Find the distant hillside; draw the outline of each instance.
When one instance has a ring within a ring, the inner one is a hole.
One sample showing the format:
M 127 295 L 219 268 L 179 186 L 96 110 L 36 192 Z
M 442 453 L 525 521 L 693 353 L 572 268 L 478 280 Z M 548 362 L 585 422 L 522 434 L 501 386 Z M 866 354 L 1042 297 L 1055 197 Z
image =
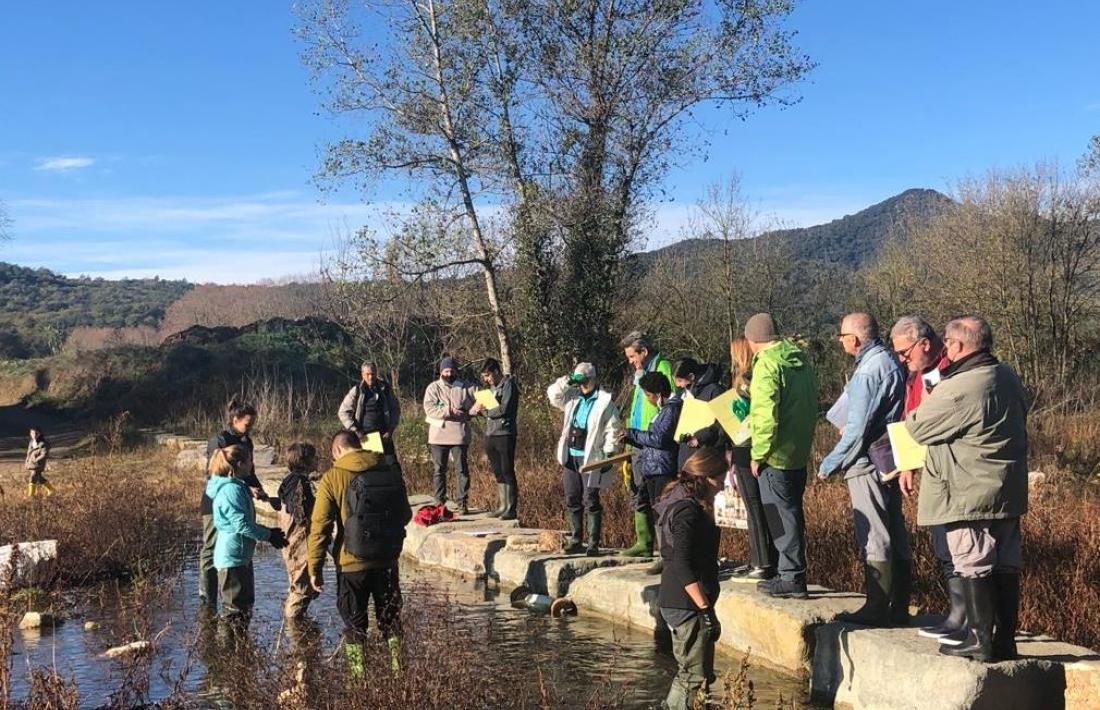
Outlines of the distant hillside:
M 933 216 L 952 204 L 950 198 L 932 189 L 911 189 L 854 213 L 821 225 L 772 232 L 762 235 L 760 239 L 780 242 L 795 260 L 819 262 L 853 270 L 873 261 L 880 248 L 895 228 L 907 218 L 925 218 Z M 642 264 L 649 265 L 662 258 L 686 259 L 690 261 L 716 258 L 722 243 L 718 240 L 689 239 L 638 256 Z
M 72 279 L 45 269 L 32 269 L 0 262 L 0 358 L 23 358 L 47 355 L 57 350 L 73 330 L 82 325 L 115 328 L 158 328 L 168 307 L 192 287 L 188 282 L 156 279 L 135 279 L 113 280 L 81 278 Z

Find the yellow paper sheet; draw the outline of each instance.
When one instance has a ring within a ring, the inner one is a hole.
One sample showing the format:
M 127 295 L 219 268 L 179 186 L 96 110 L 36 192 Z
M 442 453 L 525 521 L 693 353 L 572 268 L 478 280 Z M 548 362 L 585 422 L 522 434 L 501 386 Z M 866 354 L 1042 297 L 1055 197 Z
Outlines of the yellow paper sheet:
M 707 402 L 695 399 L 684 399 L 675 435 L 676 441 L 680 441 L 683 435 L 692 435 L 714 423 L 716 419 Z
M 924 467 L 926 447 L 919 444 L 913 439 L 906 429 L 903 422 L 897 422 L 888 425 L 887 430 L 893 453 L 895 465 L 898 471 L 918 470 Z
M 378 453 L 384 453 L 384 448 L 380 432 L 371 432 L 363 437 L 361 442 L 363 450 Z
M 498 408 L 500 404 L 490 388 L 475 391 L 474 400 L 485 409 L 489 410 Z
M 732 411 L 732 404 L 738 397 L 736 390 L 731 389 L 707 403 L 712 413 L 725 431 L 736 441 L 736 435 L 742 428 L 742 423 Z

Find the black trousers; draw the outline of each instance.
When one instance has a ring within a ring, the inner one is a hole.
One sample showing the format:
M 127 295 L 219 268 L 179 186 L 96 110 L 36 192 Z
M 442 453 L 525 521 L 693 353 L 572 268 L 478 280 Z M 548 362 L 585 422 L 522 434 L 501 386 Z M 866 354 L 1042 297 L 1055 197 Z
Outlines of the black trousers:
M 495 435 L 485 437 L 485 451 L 497 483 L 516 486 L 515 460 L 516 444 L 516 435 Z
M 562 467 L 562 478 L 565 506 L 566 510 L 575 513 L 580 513 L 586 510 L 591 513 L 603 511 L 600 501 L 600 488 L 585 487 L 585 476 L 579 473 L 582 463 L 581 458 L 571 456 L 568 465 Z
M 369 627 L 369 608 L 373 599 L 376 621 L 383 637 L 388 638 L 401 635 L 400 612 L 403 604 L 400 587 L 398 563 L 389 567 L 352 572 L 337 572 L 337 608 L 345 626 L 345 639 L 353 643 L 362 643 Z
M 750 563 L 754 566 L 775 568 L 777 564 L 777 553 L 769 529 L 761 496 L 759 480 L 751 474 L 751 467 L 738 464 L 735 467 L 735 476 L 739 492 L 746 508 L 748 524 L 748 538 L 750 553 Z
M 646 490 L 646 494 L 651 506 L 656 504 L 667 485 L 675 479 L 675 476 L 650 476 L 644 478 L 644 486 Z

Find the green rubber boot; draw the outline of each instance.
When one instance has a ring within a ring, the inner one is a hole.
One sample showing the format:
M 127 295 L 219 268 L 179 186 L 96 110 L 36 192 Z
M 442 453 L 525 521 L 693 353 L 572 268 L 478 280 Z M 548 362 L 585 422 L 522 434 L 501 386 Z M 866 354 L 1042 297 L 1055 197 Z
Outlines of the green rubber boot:
M 362 644 L 345 642 L 345 654 L 349 675 L 354 678 L 360 679 L 364 677 L 365 671 L 365 662 L 364 649 Z
M 401 665 L 400 658 L 402 647 L 402 642 L 400 637 L 395 636 L 387 639 L 387 643 L 389 648 L 391 663 L 391 670 L 394 676 L 399 676 L 401 672 Z
M 634 518 L 636 537 L 636 541 L 634 545 L 620 552 L 620 556 L 631 557 L 646 557 L 651 556 L 653 539 L 648 514 L 644 512 L 634 512 Z

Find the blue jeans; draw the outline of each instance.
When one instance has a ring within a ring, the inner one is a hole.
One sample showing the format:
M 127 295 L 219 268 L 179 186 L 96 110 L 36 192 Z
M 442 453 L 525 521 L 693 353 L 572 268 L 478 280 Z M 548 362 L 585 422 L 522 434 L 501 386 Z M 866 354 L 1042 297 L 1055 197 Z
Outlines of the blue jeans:
M 760 491 L 768 527 L 778 554 L 777 573 L 783 581 L 805 582 L 806 570 L 805 543 L 805 522 L 803 506 L 803 497 L 807 480 L 806 468 L 795 470 L 785 470 L 762 465 L 759 472 Z

